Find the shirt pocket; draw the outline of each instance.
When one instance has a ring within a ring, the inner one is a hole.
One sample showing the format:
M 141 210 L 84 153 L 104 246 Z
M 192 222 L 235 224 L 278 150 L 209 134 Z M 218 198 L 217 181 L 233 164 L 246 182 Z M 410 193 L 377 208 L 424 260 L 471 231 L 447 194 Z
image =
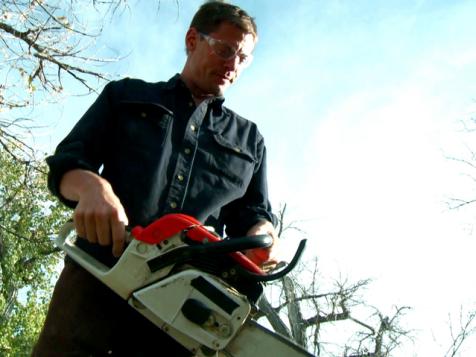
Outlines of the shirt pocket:
M 173 118 L 173 112 L 161 104 L 149 102 L 133 101 L 120 101 L 118 115 L 119 122 L 117 128 L 117 136 L 118 144 L 128 151 L 140 151 L 146 155 L 150 155 L 163 147 L 170 132 L 171 125 Z
M 208 157 L 208 161 L 211 171 L 219 175 L 220 178 L 240 187 L 245 188 L 247 187 L 251 179 L 255 166 L 256 160 L 250 149 L 244 145 L 236 143 L 218 133 L 212 135 L 210 155 Z

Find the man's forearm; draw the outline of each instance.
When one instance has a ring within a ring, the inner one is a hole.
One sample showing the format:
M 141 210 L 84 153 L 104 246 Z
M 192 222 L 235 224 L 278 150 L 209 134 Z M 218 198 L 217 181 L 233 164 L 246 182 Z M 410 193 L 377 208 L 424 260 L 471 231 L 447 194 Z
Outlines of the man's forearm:
M 95 191 L 99 192 L 103 190 L 111 189 L 110 184 L 104 179 L 91 171 L 80 169 L 75 169 L 65 173 L 61 179 L 60 190 L 61 195 L 65 198 L 72 201 L 79 201 L 82 195 L 83 195 L 87 192 Z

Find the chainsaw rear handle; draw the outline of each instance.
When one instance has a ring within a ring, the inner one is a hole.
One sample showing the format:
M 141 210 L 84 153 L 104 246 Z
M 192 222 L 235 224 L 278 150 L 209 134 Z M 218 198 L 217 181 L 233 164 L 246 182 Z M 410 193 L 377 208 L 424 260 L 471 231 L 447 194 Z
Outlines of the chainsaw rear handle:
M 75 230 L 74 224 L 72 220 L 65 223 L 60 229 L 58 236 L 57 235 L 55 244 L 65 252 L 77 262 L 94 275 L 98 277 L 108 272 L 110 269 L 109 267 L 93 258 L 87 253 L 78 247 L 74 243 L 76 237 L 69 237 L 71 233 Z
M 187 246 L 182 246 L 162 255 L 152 259 L 147 262 L 151 272 L 157 271 L 167 266 L 174 264 L 181 264 L 189 262 L 198 257 L 204 254 L 226 254 L 251 249 L 270 247 L 273 243 L 273 238 L 268 235 L 257 235 L 255 236 L 249 236 L 234 238 L 230 238 L 215 242 L 211 242 Z
M 56 240 L 56 245 L 60 248 L 77 263 L 123 298 L 127 300 L 134 291 L 143 286 L 151 283 L 170 271 L 171 267 L 162 272 L 151 274 L 146 264 L 147 260 L 155 256 L 157 248 L 151 245 L 143 246 L 141 250 L 142 242 L 133 239 L 127 246 L 124 252 L 114 266 L 110 267 L 104 264 L 90 255 L 75 244 L 76 236 L 71 234 L 74 232 L 74 223 L 71 221 L 63 225 Z

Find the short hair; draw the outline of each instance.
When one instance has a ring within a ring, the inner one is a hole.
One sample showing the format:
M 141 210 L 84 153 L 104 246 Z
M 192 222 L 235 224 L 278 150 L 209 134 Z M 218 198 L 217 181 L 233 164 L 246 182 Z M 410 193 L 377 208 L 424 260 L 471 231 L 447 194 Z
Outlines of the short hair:
M 244 32 L 248 34 L 252 34 L 255 39 L 257 38 L 257 27 L 254 19 L 245 11 L 239 7 L 222 1 L 212 0 L 213 1 L 208 1 L 201 6 L 193 17 L 190 27 L 194 27 L 200 32 L 207 34 L 211 33 L 217 30 L 221 23 L 228 22 L 238 27 Z

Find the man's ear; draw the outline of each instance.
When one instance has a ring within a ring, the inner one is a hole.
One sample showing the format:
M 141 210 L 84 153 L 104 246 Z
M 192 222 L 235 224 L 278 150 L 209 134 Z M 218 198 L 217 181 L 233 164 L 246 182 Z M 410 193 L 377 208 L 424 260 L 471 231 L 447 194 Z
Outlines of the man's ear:
M 194 51 L 196 47 L 199 40 L 199 35 L 198 30 L 193 27 L 192 27 L 190 28 L 189 28 L 186 34 L 185 41 L 186 48 L 187 54 L 188 54 Z

